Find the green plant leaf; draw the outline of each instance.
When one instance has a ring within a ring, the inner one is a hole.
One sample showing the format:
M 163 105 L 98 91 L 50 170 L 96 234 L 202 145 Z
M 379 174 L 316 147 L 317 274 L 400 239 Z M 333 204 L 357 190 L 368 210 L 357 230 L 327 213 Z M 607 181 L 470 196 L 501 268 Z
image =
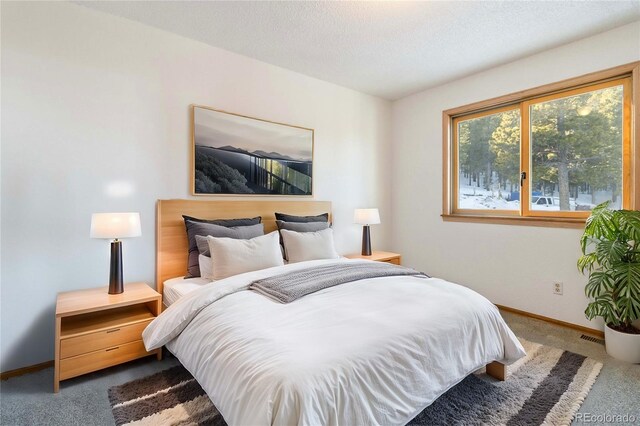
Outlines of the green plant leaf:
M 640 263 L 635 263 L 627 262 L 615 264 L 611 272 L 611 274 L 616 283 L 617 291 L 617 295 L 616 304 L 621 322 L 628 324 L 632 322 L 640 317 Z
M 600 239 L 591 236 L 586 234 L 583 234 L 580 240 L 581 250 L 582 248 L 582 254 L 585 255 L 590 253 L 589 248 L 594 247 L 595 247 L 600 240 Z
M 585 270 L 591 272 L 593 269 L 597 260 L 595 252 L 591 252 L 593 253 L 586 254 L 580 257 L 577 263 L 578 269 L 584 274 Z
M 597 297 L 597 298 L 586 307 L 585 314 L 589 320 L 593 319 L 596 317 L 602 317 L 606 323 L 616 325 L 620 323 L 616 315 L 616 307 L 610 293 Z
M 610 276 L 606 273 L 602 271 L 596 271 L 591 273 L 589 279 L 585 288 L 585 293 L 587 297 L 592 298 L 596 298 L 604 294 L 610 293 L 614 286 L 614 282 Z
M 640 244 L 640 211 L 632 210 L 621 210 L 616 212 L 618 217 L 617 219 L 621 229 L 628 237 L 629 240 L 633 240 L 636 247 Z
M 599 264 L 606 267 L 612 264 L 623 261 L 624 258 L 629 249 L 628 244 L 615 240 L 600 240 L 596 247 L 596 257 Z
M 586 222 L 584 234 L 593 237 L 600 239 L 603 238 L 611 239 L 614 234 L 615 234 L 617 226 L 614 222 L 614 213 L 609 207 L 610 202 L 608 201 L 595 206 Z

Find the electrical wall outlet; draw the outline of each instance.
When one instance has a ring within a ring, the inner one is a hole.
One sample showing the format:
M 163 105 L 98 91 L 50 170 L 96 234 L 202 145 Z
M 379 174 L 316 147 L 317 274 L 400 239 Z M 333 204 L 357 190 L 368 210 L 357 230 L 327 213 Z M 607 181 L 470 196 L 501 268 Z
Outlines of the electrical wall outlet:
M 557 295 L 562 295 L 563 293 L 563 283 L 561 282 L 554 282 L 553 285 L 553 293 Z

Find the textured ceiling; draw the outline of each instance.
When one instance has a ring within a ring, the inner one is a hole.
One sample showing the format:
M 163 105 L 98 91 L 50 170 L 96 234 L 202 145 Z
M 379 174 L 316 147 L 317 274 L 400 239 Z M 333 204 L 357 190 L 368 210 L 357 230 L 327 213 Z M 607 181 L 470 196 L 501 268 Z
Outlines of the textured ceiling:
M 395 99 L 523 57 L 632 22 L 640 19 L 640 1 L 514 1 L 348 2 L 160 1 L 78 1 L 74 3 L 134 20 L 218 47 L 314 77 L 387 99 Z

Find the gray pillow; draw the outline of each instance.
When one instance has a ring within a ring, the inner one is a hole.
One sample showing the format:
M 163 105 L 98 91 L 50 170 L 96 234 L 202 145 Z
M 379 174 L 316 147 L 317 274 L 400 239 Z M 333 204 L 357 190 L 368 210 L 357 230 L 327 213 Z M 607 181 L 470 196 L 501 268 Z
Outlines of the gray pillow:
M 198 235 L 209 235 L 207 225 L 213 225 L 227 227 L 231 227 L 255 225 L 260 223 L 261 217 L 242 219 L 230 219 L 210 220 L 191 218 L 188 216 L 183 216 L 187 233 L 188 243 L 188 266 L 186 278 L 201 277 L 198 260 L 199 254 L 195 236 Z
M 192 217 L 186 215 L 182 215 L 182 216 L 186 223 L 187 220 L 194 222 L 210 223 L 222 226 L 229 227 L 248 226 L 257 224 L 261 222 L 261 215 L 253 218 L 226 219 L 203 219 Z
M 329 222 L 289 222 L 280 220 L 276 220 L 276 223 L 279 230 L 287 230 L 299 232 L 314 232 L 322 230 L 329 228 Z
M 279 230 L 286 230 L 298 232 L 314 232 L 323 230 L 329 228 L 329 224 L 327 221 L 311 222 L 291 222 L 280 220 L 276 220 L 276 224 L 279 232 L 280 238 L 280 242 L 283 254 L 284 259 L 288 260 L 284 246 L 282 235 Z
M 328 218 L 329 214 L 327 213 L 322 214 L 314 216 L 302 216 L 290 215 L 276 212 L 275 215 L 276 220 L 291 222 L 303 223 L 310 222 L 328 222 Z
M 213 224 L 207 224 L 208 235 L 219 238 L 222 237 L 237 239 L 250 239 L 255 237 L 264 235 L 264 229 L 263 224 L 258 224 L 249 226 L 229 227 L 218 226 Z M 211 258 L 207 237 L 206 235 L 195 235 L 196 242 L 199 253 L 200 254 Z

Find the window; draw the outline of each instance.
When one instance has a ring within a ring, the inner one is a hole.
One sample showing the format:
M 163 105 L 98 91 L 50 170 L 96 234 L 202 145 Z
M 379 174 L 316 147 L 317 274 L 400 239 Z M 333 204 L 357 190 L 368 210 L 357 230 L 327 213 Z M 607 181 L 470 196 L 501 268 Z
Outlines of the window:
M 520 111 L 516 105 L 484 113 L 468 115 L 454 119 L 454 141 L 456 141 L 455 157 L 456 169 L 454 180 L 457 191 L 455 211 L 468 210 L 490 210 L 507 214 L 519 212 L 520 144 Z
M 630 64 L 626 75 L 609 76 L 611 70 L 600 73 L 587 83 L 583 77 L 573 83 L 569 81 L 525 92 L 519 98 L 514 95 L 445 112 L 444 219 L 458 220 L 466 218 L 475 221 L 496 218 L 521 222 L 554 222 L 583 224 L 591 209 L 603 201 L 610 201 L 614 208 L 635 208 L 638 169 L 633 168 L 633 153 L 638 156 L 632 132 L 632 72 L 637 72 L 638 64 Z

